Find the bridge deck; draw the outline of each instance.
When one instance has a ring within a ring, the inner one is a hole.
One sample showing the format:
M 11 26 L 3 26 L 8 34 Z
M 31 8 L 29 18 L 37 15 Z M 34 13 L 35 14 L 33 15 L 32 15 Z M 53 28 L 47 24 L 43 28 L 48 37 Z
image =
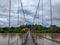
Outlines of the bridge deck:
M 29 30 L 26 34 L 26 39 L 23 43 L 22 41 L 22 44 L 17 44 L 21 42 L 17 42 L 18 40 L 15 41 L 11 44 L 9 45 L 39 45 L 39 43 L 42 45 L 43 44 L 41 39 L 41 42 L 38 43 L 34 41 L 36 40 L 33 39 L 33 37 L 30 31 Z M 41 37 L 44 39 L 52 41 L 48 43 L 52 44 L 51 43 L 51 42 L 55 42 L 56 44 L 60 44 L 60 41 L 55 41 L 57 40 L 50 39 L 46 37 Z M 46 42 L 46 41 L 45 40 L 45 42 Z
M 36 45 L 36 44 L 33 39 L 31 34 L 29 30 L 27 34 L 28 35 L 26 41 L 23 45 Z

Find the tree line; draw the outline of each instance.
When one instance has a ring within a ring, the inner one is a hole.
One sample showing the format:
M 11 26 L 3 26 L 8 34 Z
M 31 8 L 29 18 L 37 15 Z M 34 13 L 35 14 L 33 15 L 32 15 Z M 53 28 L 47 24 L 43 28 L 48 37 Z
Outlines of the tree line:
M 8 27 L 0 28 L 0 33 L 10 33 L 8 32 L 13 33 L 25 33 L 29 30 L 33 31 L 31 32 L 40 33 L 60 33 L 60 27 L 56 26 L 57 25 L 52 25 L 49 27 L 45 27 L 41 25 L 23 25 L 25 26 L 15 27 L 11 27 L 9 32 L 9 28 Z

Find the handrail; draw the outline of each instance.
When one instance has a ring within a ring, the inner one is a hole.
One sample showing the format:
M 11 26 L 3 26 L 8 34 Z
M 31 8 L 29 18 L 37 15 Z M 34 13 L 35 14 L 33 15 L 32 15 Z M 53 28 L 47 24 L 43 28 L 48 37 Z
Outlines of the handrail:
M 26 43 L 28 35 L 28 33 L 26 33 L 25 43 L 24 41 L 21 45 L 24 45 Z
M 35 44 L 35 45 L 39 45 L 35 42 L 35 38 L 34 40 L 32 33 L 30 33 L 32 37 L 32 39 Z

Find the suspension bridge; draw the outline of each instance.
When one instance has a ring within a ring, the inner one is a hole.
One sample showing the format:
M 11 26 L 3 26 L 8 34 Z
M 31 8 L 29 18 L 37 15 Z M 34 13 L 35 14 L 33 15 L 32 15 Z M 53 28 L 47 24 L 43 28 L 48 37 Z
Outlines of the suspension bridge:
M 38 44 L 34 38 L 32 33 L 29 29 L 25 36 L 25 40 L 20 44 L 22 45 L 38 45 Z M 25 20 L 26 22 L 24 11 L 23 7 L 24 9 L 23 5 L 22 0 L 18 0 L 18 20 L 17 26 L 20 24 L 19 19 L 20 18 L 19 15 L 19 10 L 20 6 L 19 5 L 21 5 L 21 9 L 23 17 L 24 17 L 23 24 L 24 26 L 25 24 Z M 39 8 L 40 2 L 40 0 L 38 1 L 38 5 L 37 5 L 35 13 L 33 18 L 33 25 L 36 25 L 34 23 L 35 23 L 35 19 L 37 15 L 39 17 L 38 13 L 39 11 L 40 6 Z M 9 33 L 11 29 L 10 30 L 11 24 L 10 26 L 11 22 L 10 24 L 11 18 L 11 0 L 9 0 Z M 8 45 L 17 45 L 21 45 L 19 44 L 18 43 L 19 38 L 17 36 L 17 39 L 13 42 L 10 44 L 9 37 L 8 40 Z M 52 5 L 51 0 L 50 1 L 50 14 L 51 26 L 52 24 Z M 53 40 L 45 37 L 41 37 L 44 39 L 46 39 L 52 41 L 56 43 L 59 43 L 60 45 L 60 41 Z M 43 24 L 43 20 L 44 22 L 43 15 L 44 17 L 43 12 L 43 8 L 44 4 L 43 6 L 43 0 L 42 1 L 42 26 Z M 37 25 L 39 25 L 39 21 L 36 21 L 37 23 Z M 53 43 L 52 45 L 54 45 Z M 52 31 L 52 28 L 51 29 Z M 44 45 L 44 44 L 43 43 L 43 45 Z

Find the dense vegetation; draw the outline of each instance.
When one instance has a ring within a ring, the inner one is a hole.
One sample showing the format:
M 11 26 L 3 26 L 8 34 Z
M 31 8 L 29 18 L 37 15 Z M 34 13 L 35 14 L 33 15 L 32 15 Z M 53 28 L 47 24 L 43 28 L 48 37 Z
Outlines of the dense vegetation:
M 9 28 L 8 27 L 0 28 L 0 33 L 26 33 L 27 31 L 27 29 L 24 30 L 25 26 L 22 26 L 18 27 L 11 27 L 9 32 Z
M 55 25 L 51 25 L 50 27 L 46 27 L 39 25 L 32 25 L 31 27 L 30 25 L 30 30 L 31 28 L 32 32 L 41 33 L 60 33 L 60 27 L 59 27 Z
M 50 32 L 55 33 L 60 33 L 60 27 L 56 26 L 57 25 L 52 25 L 49 27 L 45 27 L 41 25 L 24 25 L 26 26 L 15 27 L 11 27 L 9 32 L 9 28 L 8 27 L 0 28 L 0 33 L 9 33 L 7 32 L 14 33 L 24 33 L 28 31 L 29 29 L 33 32 L 40 33 L 52 33 Z

